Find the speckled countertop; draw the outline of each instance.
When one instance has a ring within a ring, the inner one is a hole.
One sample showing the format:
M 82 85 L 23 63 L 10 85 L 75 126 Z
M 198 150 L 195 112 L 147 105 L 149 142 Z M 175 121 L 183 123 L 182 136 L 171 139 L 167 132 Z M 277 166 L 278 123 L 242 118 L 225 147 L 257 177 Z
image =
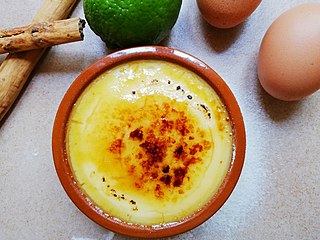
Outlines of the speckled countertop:
M 191 231 L 169 239 L 320 239 L 320 91 L 305 99 L 297 102 L 282 102 L 274 99 L 264 92 L 258 82 L 256 71 L 257 54 L 262 37 L 272 21 L 288 8 L 309 1 L 303 0 L 265 0 L 244 24 L 229 30 L 218 30 L 211 27 L 202 20 L 194 0 L 184 0 L 179 18 L 169 37 L 163 44 L 189 53 L 201 59 L 209 65 L 224 79 L 236 96 L 244 117 L 247 135 L 247 150 L 245 163 L 241 177 L 232 195 L 221 209 L 205 223 Z M 1 197 L 0 220 L 0 239 L 29 239 L 118 240 L 127 238 L 105 230 L 90 220 L 78 210 L 65 193 L 56 175 L 51 152 L 51 133 L 55 114 L 62 97 L 78 74 L 96 60 L 106 55 L 108 51 L 98 37 L 94 35 L 87 25 L 85 29 L 85 41 L 57 46 L 50 49 L 40 63 L 25 87 L 19 99 L 10 113 L 0 127 L 0 191 Z M 0 0 L 0 28 L 6 28 L 27 25 L 41 4 L 41 0 Z M 77 6 L 72 15 L 83 17 L 82 1 Z M 5 55 L 1 55 L 0 62 L 4 59 Z

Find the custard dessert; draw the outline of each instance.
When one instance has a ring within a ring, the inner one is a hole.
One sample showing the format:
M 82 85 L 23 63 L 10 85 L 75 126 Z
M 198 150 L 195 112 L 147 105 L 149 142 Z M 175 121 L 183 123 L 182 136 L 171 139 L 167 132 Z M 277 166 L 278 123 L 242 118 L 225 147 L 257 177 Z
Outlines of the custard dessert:
M 89 200 L 106 214 L 128 223 L 152 226 L 179 222 L 191 216 L 201 209 L 216 193 L 223 182 L 232 160 L 233 144 L 232 125 L 225 107 L 216 93 L 207 82 L 194 73 L 179 65 L 161 60 L 136 60 L 119 65 L 103 73 L 92 82 L 81 95 L 74 106 L 68 122 L 66 144 L 69 163 L 78 184 Z

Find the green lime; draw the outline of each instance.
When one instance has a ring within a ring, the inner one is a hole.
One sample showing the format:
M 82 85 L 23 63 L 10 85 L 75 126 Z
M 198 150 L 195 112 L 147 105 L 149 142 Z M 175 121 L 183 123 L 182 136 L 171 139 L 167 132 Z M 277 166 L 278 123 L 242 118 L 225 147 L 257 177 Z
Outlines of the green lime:
M 90 27 L 106 44 L 110 48 L 122 48 L 142 45 L 157 44 L 165 38 L 169 34 L 177 19 L 181 8 L 182 0 L 84 0 L 83 4 L 84 8 L 85 17 Z

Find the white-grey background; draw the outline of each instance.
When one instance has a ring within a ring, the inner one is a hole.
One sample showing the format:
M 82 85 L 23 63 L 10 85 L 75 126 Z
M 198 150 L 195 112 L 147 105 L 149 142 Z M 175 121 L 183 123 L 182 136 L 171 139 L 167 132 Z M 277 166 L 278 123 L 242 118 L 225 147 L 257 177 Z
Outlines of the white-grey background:
M 242 110 L 245 122 L 247 135 L 247 150 L 245 163 L 241 177 L 232 195 L 222 208 L 208 221 L 194 230 L 169 239 L 320 239 L 320 96 L 319 91 L 306 99 L 296 102 L 283 102 L 273 99 L 261 89 L 256 72 L 256 61 L 260 43 L 265 32 L 272 22 L 283 12 L 293 6 L 310 1 L 302 0 L 265 0 L 244 24 L 229 30 L 219 30 L 211 27 L 203 21 L 194 0 L 184 0 L 179 18 L 168 39 L 161 44 L 182 50 L 199 58 L 212 67 L 226 82 L 234 93 Z M 55 114 L 62 97 L 78 74 L 96 60 L 108 53 L 102 41 L 86 26 L 85 31 L 85 41 L 57 46 L 50 49 L 38 66 L 13 109 L 0 128 L 0 240 L 36 239 L 105 240 L 113 239 L 118 240 L 127 238 L 108 231 L 98 226 L 79 211 L 69 199 L 61 186 L 56 174 L 51 153 L 51 133 Z M 0 0 L 0 28 L 6 28 L 27 25 L 41 4 L 42 0 Z M 71 15 L 83 17 L 82 1 Z M 1 55 L 0 62 L 5 58 Z

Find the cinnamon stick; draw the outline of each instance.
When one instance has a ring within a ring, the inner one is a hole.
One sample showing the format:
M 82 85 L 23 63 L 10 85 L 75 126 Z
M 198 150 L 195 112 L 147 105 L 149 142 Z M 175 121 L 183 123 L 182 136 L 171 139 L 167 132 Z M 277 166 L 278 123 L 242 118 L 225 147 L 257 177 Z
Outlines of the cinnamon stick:
M 0 30 L 0 54 L 5 53 L 11 53 L 24 51 L 48 47 L 55 45 L 72 42 L 83 40 L 83 30 L 85 23 L 85 21 L 79 18 L 73 18 L 65 20 L 59 20 L 51 22 L 46 21 L 44 22 L 31 24 L 27 26 L 12 29 L 4 30 Z
M 1 121 L 12 105 L 16 99 L 27 80 L 32 71 L 38 62 L 43 53 L 44 53 L 45 49 L 38 49 L 34 50 L 25 52 L 10 54 L 5 59 L 0 66 L 0 121 Z M 32 20 L 33 23 L 45 21 L 53 21 L 63 19 L 69 15 L 77 0 L 44 0 L 42 5 Z

